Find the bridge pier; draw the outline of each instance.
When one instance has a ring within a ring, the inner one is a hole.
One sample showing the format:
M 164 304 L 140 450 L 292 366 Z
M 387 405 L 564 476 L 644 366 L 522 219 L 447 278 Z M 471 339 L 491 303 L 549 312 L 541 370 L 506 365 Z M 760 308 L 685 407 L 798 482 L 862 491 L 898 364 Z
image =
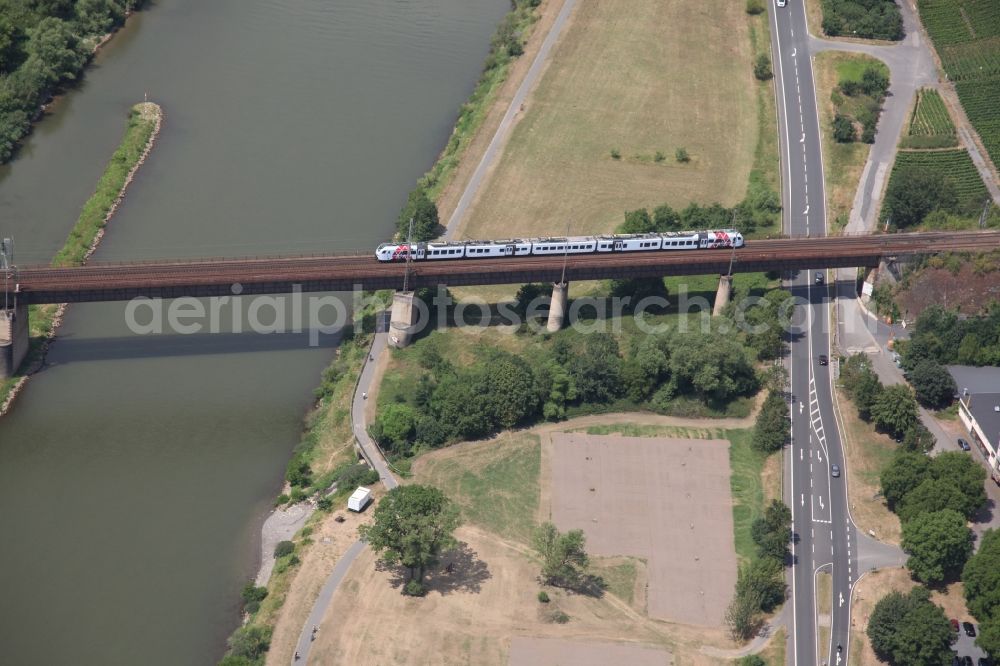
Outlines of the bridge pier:
M 550 333 L 558 332 L 562 328 L 564 324 L 567 307 L 568 282 L 553 283 L 553 289 L 550 304 L 546 329 Z
M 713 308 L 713 316 L 717 316 L 721 315 L 725 307 L 729 304 L 732 291 L 732 275 L 721 275 Z
M 414 307 L 414 292 L 410 291 L 402 292 L 398 291 L 394 293 L 389 326 L 389 342 L 393 347 L 400 348 L 406 347 L 411 343 L 413 336 L 417 331 L 417 325 L 419 317 L 419 310 Z
M 10 378 L 14 375 L 26 357 L 29 347 L 30 338 L 28 308 L 27 304 L 16 304 L 10 308 L 3 308 L 0 303 L 0 381 Z

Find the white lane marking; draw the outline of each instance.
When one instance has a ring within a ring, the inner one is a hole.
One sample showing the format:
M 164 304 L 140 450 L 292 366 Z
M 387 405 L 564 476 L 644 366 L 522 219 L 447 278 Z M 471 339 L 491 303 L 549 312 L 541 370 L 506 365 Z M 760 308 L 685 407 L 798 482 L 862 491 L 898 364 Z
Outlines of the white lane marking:
M 800 461 L 804 459 L 804 453 L 803 449 L 800 448 Z
M 805 507 L 804 506 L 804 494 L 801 494 L 800 500 L 801 506 Z

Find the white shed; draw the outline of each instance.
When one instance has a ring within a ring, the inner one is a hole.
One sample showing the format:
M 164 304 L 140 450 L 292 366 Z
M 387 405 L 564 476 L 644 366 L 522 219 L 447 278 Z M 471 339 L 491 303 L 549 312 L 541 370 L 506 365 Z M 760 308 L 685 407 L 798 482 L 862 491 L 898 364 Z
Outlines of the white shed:
M 372 501 L 370 489 L 365 487 L 358 487 L 348 500 L 348 509 L 357 512 L 361 512 Z

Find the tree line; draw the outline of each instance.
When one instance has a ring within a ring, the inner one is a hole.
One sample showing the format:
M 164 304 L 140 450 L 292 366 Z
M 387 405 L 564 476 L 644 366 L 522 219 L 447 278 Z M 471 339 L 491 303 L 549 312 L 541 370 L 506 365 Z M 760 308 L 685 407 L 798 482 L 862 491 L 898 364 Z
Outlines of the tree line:
M 566 417 L 568 411 L 620 404 L 666 411 L 676 397 L 688 397 L 719 409 L 735 398 L 755 393 L 761 383 L 753 364 L 755 353 L 734 337 L 724 338 L 704 332 L 670 332 L 633 338 L 623 351 L 617 338 L 601 332 L 582 336 L 566 330 L 549 341 L 543 341 L 526 356 L 487 346 L 476 347 L 474 361 L 460 366 L 442 353 L 440 337 L 432 336 L 417 343 L 420 378 L 404 401 L 382 405 L 370 434 L 393 455 L 406 455 L 421 447 L 437 447 L 457 441 L 481 438 L 503 429 Z
M 901 346 L 903 368 L 912 373 L 922 363 L 929 361 L 938 365 L 954 364 L 984 366 L 1000 366 L 1000 304 L 994 303 L 983 316 L 960 317 L 957 313 L 936 305 L 930 306 L 919 315 L 912 330 L 910 339 Z
M 19 142 L 30 130 L 31 122 L 38 118 L 41 105 L 48 102 L 60 87 L 76 79 L 91 56 L 95 37 L 105 34 L 124 22 L 127 11 L 139 4 L 142 0 L 0 0 L 0 164 L 9 161 Z
M 873 39 L 900 40 L 904 37 L 903 23 L 899 7 L 891 0 L 822 0 L 822 29 L 828 36 L 849 36 Z
M 788 545 L 792 537 L 791 527 L 792 518 L 790 509 L 779 500 L 773 500 L 762 516 L 753 521 L 751 528 L 751 536 L 757 548 L 757 557 L 740 565 L 734 595 L 726 611 L 725 620 L 731 636 L 736 641 L 745 641 L 754 635 L 758 629 L 764 614 L 770 612 L 784 601 L 786 588 L 784 576 L 784 566 L 789 556 Z

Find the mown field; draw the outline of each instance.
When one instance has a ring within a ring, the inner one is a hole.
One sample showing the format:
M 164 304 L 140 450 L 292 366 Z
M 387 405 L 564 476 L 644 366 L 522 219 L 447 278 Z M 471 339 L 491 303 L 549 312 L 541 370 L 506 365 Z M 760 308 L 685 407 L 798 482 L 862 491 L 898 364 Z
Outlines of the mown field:
M 901 144 L 901 148 L 940 148 L 953 147 L 957 145 L 956 129 L 950 118 L 947 108 L 937 90 L 927 88 L 918 91 L 917 99 L 910 119 L 908 131 Z
M 633 0 L 626 4 L 596 0 L 581 0 L 544 76 L 531 96 L 501 158 L 457 236 L 490 238 L 557 233 L 609 232 L 623 222 L 623 211 L 667 203 L 679 209 L 691 202 L 733 204 L 743 199 L 757 148 L 760 116 L 752 69 L 753 47 L 749 33 L 751 22 L 742 3 L 713 0 L 691 3 Z M 674 155 L 682 147 L 690 161 L 678 161 Z
M 1000 45 L 1000 3 L 996 0 L 919 0 L 918 5 L 921 18 L 936 47 L 947 75 L 954 83 L 963 107 L 995 164 L 1000 160 Z

